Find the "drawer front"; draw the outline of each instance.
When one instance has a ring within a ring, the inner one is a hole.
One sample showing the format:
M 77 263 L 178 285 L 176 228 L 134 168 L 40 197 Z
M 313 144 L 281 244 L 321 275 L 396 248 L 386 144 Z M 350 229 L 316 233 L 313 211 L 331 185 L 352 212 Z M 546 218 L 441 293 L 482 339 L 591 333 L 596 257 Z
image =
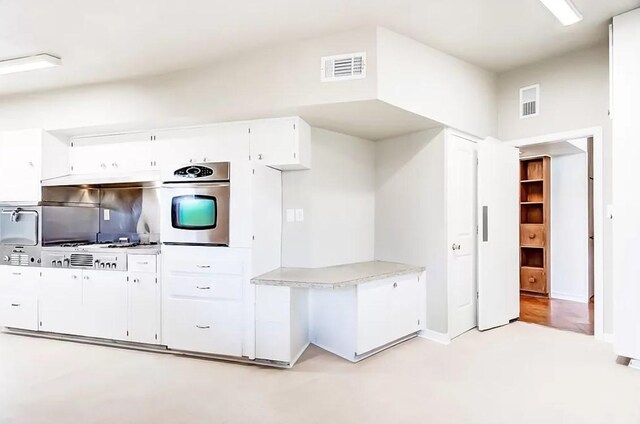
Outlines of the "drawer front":
M 0 325 L 13 328 L 38 331 L 38 305 L 36 297 L 12 296 L 0 296 Z
M 546 272 L 541 269 L 521 268 L 521 290 L 532 292 L 541 293 L 547 293 Z
M 520 227 L 520 240 L 522 246 L 528 246 L 543 247 L 545 244 L 546 237 L 544 225 L 534 224 L 522 224 Z
M 213 274 L 230 275 L 243 275 L 243 257 L 228 248 L 198 247 L 193 247 L 181 246 L 177 250 L 169 248 L 166 255 L 163 258 L 163 270 L 170 273 L 176 272 L 183 273 Z
M 157 269 L 156 255 L 147 255 L 129 254 L 128 257 L 128 272 L 151 273 L 155 273 Z
M 40 280 L 40 269 L 16 266 L 0 266 L 0 293 L 11 295 L 34 296 L 37 294 L 38 288 L 38 284 Z
M 419 282 L 418 276 L 403 276 L 396 279 L 387 279 L 358 285 L 358 316 L 357 353 L 361 354 L 377 348 L 413 333 L 419 330 Z
M 170 296 L 195 298 L 229 300 L 240 300 L 242 297 L 242 277 L 230 275 L 206 275 L 168 273 L 165 278 L 164 284 L 168 287 Z
M 233 356 L 242 356 L 242 307 L 241 302 L 170 299 L 166 301 L 163 323 L 163 340 L 170 349 Z

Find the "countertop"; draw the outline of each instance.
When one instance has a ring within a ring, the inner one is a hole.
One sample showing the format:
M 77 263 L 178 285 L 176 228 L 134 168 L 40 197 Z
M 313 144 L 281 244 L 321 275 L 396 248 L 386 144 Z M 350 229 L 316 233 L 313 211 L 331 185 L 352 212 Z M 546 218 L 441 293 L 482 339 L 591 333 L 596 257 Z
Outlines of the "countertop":
M 261 285 L 284 286 L 306 288 L 339 288 L 352 286 L 375 280 L 423 272 L 426 268 L 398 263 L 381 261 L 373 261 L 320 268 L 280 268 L 251 279 L 252 284 Z

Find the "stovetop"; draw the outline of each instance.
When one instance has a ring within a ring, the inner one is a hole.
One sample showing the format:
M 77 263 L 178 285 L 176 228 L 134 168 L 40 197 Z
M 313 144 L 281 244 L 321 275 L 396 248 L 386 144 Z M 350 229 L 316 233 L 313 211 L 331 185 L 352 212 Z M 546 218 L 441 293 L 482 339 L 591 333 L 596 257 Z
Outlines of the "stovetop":
M 138 247 L 140 246 L 145 247 L 153 247 L 159 245 L 156 243 L 147 243 L 143 244 L 139 242 L 105 242 L 97 243 L 84 241 L 86 242 L 68 242 L 45 246 L 45 249 L 50 249 L 70 251 L 84 251 L 91 250 L 114 249 L 122 249 Z

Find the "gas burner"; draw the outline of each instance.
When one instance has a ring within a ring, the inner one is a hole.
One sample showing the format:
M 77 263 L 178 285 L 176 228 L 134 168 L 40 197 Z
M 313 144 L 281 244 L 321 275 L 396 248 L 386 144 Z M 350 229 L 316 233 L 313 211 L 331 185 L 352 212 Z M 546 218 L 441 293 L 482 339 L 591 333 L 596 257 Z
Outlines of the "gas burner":
M 55 247 L 69 248 L 73 248 L 78 247 L 90 245 L 92 244 L 92 242 L 88 242 L 84 241 L 85 242 L 71 242 L 55 245 Z
M 137 242 L 134 242 L 130 243 L 111 243 L 107 245 L 106 244 L 106 248 L 128 248 L 135 247 L 140 245 L 141 244 Z

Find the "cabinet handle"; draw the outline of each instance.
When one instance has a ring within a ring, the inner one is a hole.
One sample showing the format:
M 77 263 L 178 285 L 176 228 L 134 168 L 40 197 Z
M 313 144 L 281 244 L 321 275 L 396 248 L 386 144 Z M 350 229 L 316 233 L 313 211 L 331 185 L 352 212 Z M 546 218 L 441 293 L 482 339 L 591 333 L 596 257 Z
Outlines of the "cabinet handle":
M 99 166 L 101 166 L 101 168 L 105 169 L 106 168 L 106 164 L 104 163 L 103 163 Z
M 112 167 L 117 168 L 118 166 L 118 164 L 114 162 L 113 164 L 112 162 Z
M 258 154 L 258 160 L 262 160 L 263 159 L 263 155 L 262 154 Z
M 12 303 L 11 306 L 14 307 L 19 307 L 20 305 L 21 304 Z
M 196 285 L 197 289 L 204 290 L 210 290 L 210 286 L 197 286 Z
M 212 267 L 209 265 L 195 265 L 199 268 L 203 268 L 207 269 Z
M 150 262 L 146 261 L 142 261 L 144 262 L 137 262 L 138 265 L 146 265 Z
M 135 278 L 134 280 L 133 278 L 133 283 L 138 283 L 141 281 L 137 278 Z
M 89 276 L 84 276 L 84 280 L 89 280 Z
M 452 244 L 452 250 L 454 251 L 462 249 L 460 248 L 462 247 L 458 244 L 454 244 L 456 243 Z
M 34 167 L 34 162 L 30 162 L 32 161 L 28 162 L 28 166 L 33 167 Z
M 206 326 L 196 325 L 197 328 L 202 329 L 209 329 L 210 327 L 211 326 Z
M 12 275 L 16 276 L 20 276 L 23 274 L 19 272 L 13 272 Z
M 530 239 L 533 239 L 537 236 L 533 233 L 530 233 L 529 236 Z
M 395 283 L 394 281 L 393 288 L 397 288 L 398 285 L 396 281 Z
M 529 277 L 528 281 L 529 283 L 533 283 L 537 280 L 533 277 Z
M 72 275 L 72 279 L 74 279 L 74 280 L 78 278 L 77 275 Z

